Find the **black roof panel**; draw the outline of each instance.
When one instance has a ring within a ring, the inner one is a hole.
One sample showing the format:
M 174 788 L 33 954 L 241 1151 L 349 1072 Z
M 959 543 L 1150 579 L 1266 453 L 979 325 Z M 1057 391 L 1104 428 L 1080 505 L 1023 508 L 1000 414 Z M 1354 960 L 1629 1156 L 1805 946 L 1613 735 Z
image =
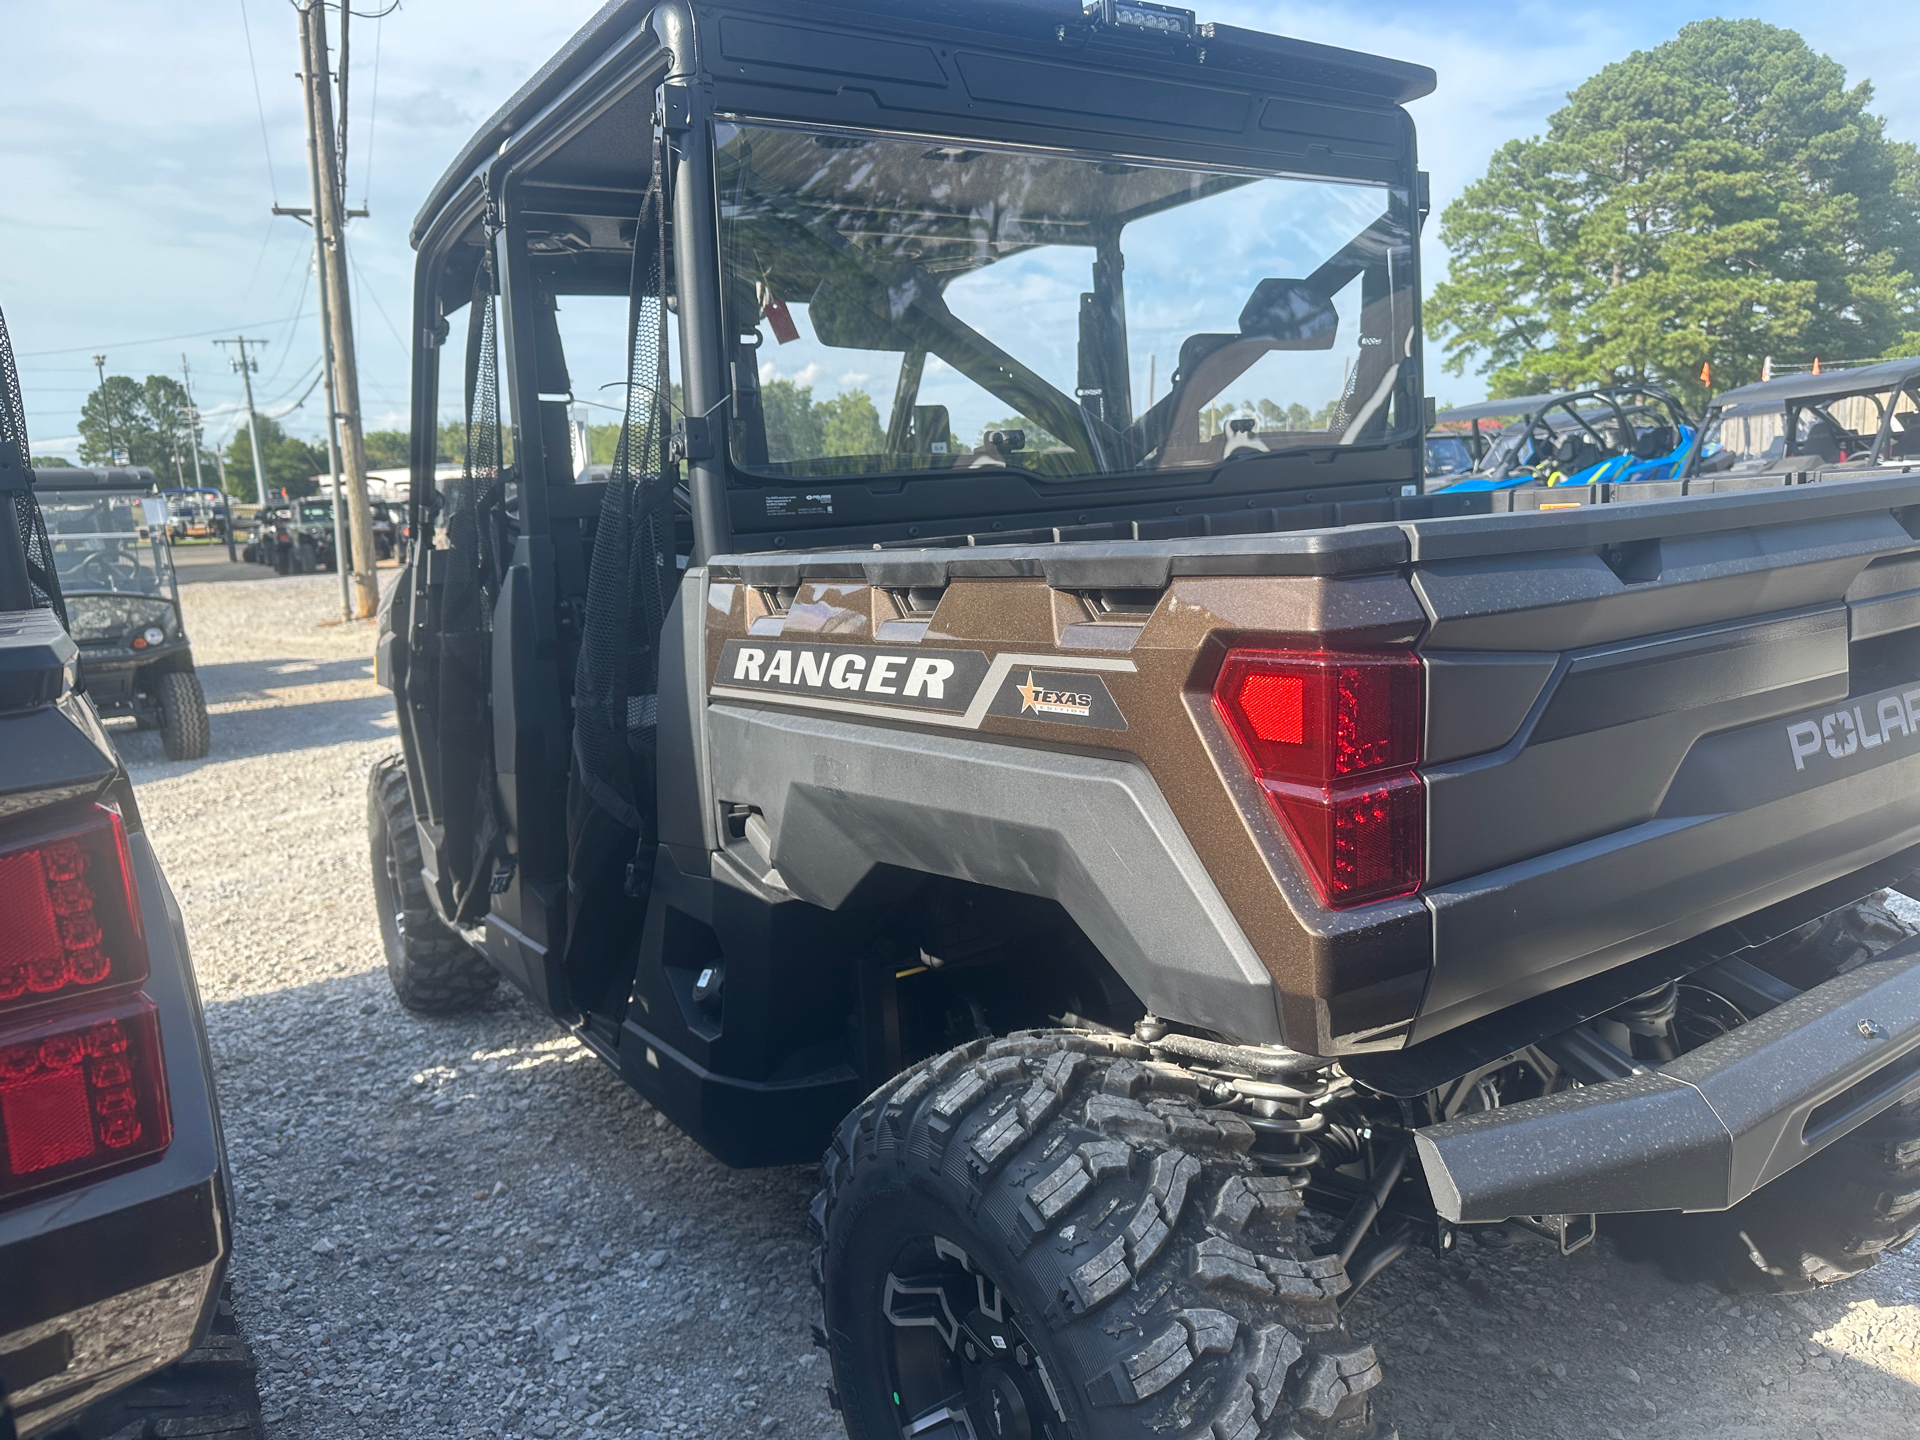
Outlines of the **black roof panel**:
M 1202 24 L 1197 35 L 1204 63 L 1194 65 L 1196 79 L 1344 99 L 1377 106 L 1397 105 L 1432 92 L 1437 81 L 1429 67 L 1226 25 Z M 1053 47 L 1063 26 L 1070 42 L 1089 24 L 1076 0 L 725 0 L 725 9 L 887 29 L 918 37 L 929 26 L 973 31 Z M 610 0 L 503 105 L 468 142 L 430 192 L 413 225 L 411 241 L 417 247 L 434 219 L 501 144 L 562 94 L 622 37 L 646 20 L 654 8 L 644 0 Z M 1157 68 L 1168 58 L 1141 51 L 1137 58 Z M 1102 43 L 1100 59 L 1109 65 L 1117 58 L 1110 43 Z M 1284 126 L 1283 120 L 1268 116 L 1262 127 Z M 696 19 L 708 6 L 692 0 Z M 697 43 L 710 43 L 704 30 Z
M 1851 369 L 1827 371 L 1819 375 L 1807 374 L 1784 376 L 1727 391 L 1713 402 L 1724 413 L 1729 407 L 1770 407 L 1783 405 L 1789 401 L 1822 400 L 1892 388 L 1920 377 L 1920 357 L 1907 357 Z

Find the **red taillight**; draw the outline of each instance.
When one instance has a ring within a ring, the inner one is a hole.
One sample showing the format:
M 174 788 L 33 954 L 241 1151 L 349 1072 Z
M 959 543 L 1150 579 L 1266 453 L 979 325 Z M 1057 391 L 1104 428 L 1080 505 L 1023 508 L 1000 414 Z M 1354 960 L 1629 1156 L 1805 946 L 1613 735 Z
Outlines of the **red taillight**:
M 86 820 L 0 851 L 0 1199 L 165 1149 L 170 1140 L 170 1120 L 155 1006 L 136 988 L 150 971 L 124 827 L 117 812 L 96 807 Z
M 46 1013 L 33 1025 L 0 1030 L 0 1199 L 109 1165 L 162 1151 L 170 1141 L 170 1123 L 154 1006 L 137 993 L 112 1006 Z
M 1338 908 L 1414 893 L 1422 882 L 1424 867 L 1424 789 L 1417 767 L 1421 729 L 1421 664 L 1412 652 L 1353 653 L 1236 649 L 1228 654 L 1214 687 L 1215 710 L 1238 744 L 1326 905 Z
M 139 983 L 148 974 L 148 962 L 120 816 L 98 809 L 88 820 L 71 828 L 0 853 L 0 1013 L 79 992 Z

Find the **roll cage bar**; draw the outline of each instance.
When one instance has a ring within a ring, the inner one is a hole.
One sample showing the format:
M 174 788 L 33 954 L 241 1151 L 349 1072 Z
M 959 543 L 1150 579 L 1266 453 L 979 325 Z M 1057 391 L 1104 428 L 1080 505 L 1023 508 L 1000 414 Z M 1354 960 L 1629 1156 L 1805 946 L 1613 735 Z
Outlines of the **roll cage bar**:
M 1566 428 L 1585 435 L 1601 450 L 1612 452 L 1620 447 L 1603 435 L 1595 422 L 1611 421 L 1620 437 L 1636 435 L 1635 415 L 1654 415 L 1675 427 L 1675 445 L 1688 429 L 1699 429 L 1682 402 L 1665 388 L 1647 381 L 1622 384 L 1459 407 L 1437 416 L 1437 423 L 1471 421 L 1471 444 L 1483 459 L 1492 452 L 1492 442 L 1482 438 L 1482 420 L 1517 415 L 1519 421 L 1502 427 L 1495 439 L 1518 437 L 1519 443 L 1502 448 L 1491 472 L 1475 472 L 1476 477 L 1501 482 L 1527 466 L 1519 463 L 1520 455 L 1537 450 L 1542 439 L 1554 444 Z M 1561 425 L 1554 425 L 1551 416 L 1564 417 Z

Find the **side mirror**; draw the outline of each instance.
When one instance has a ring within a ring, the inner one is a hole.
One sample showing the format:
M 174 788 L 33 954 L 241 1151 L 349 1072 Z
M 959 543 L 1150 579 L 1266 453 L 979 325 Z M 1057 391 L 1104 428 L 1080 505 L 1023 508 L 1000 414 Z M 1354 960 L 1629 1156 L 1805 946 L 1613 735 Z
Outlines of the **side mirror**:
M 1238 321 L 1242 337 L 1267 340 L 1275 349 L 1298 350 L 1325 350 L 1334 347 L 1339 315 L 1328 298 L 1306 280 L 1267 278 L 1257 284 Z

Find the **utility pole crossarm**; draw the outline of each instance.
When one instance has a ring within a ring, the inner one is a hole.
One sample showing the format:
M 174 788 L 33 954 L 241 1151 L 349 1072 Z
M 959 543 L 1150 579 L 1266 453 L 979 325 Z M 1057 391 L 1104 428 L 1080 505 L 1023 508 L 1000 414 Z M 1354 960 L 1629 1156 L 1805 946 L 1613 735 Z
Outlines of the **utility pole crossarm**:
M 276 216 L 297 218 L 310 223 L 313 212 L 310 207 L 294 207 L 275 204 L 271 208 L 271 213 Z M 361 207 L 341 211 L 343 218 L 367 218 L 370 212 L 367 208 Z

